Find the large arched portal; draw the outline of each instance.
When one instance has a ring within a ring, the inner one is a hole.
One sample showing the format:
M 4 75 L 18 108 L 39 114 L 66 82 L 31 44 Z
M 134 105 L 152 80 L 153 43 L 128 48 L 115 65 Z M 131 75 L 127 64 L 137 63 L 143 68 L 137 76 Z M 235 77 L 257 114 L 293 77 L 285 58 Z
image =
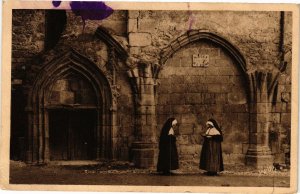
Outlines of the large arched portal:
M 103 158 L 110 158 L 112 152 L 111 147 L 111 139 L 112 115 L 111 111 L 112 99 L 109 83 L 97 66 L 76 52 L 72 50 L 46 65 L 41 70 L 37 77 L 29 94 L 28 103 L 28 119 L 29 123 L 28 130 L 28 139 L 29 143 L 27 157 L 27 162 L 34 162 L 43 163 L 52 160 L 93 160 Z
M 180 161 L 185 162 L 199 162 L 199 156 L 202 143 L 202 139 L 200 134 L 205 132 L 205 122 L 210 118 L 215 118 L 219 123 L 224 131 L 223 154 L 225 163 L 244 163 L 245 155 L 247 151 L 249 140 L 249 110 L 247 92 L 248 89 L 245 75 L 245 62 L 243 58 L 235 48 L 228 42 L 222 38 L 211 33 L 205 32 L 196 32 L 198 33 L 187 34 L 179 38 L 166 48 L 162 54 L 162 59 L 163 67 L 158 74 L 159 82 L 157 100 L 158 126 L 159 130 L 167 118 L 172 116 L 178 119 L 179 123 L 178 145 Z
M 96 159 L 96 149 L 97 141 L 96 137 L 97 131 L 96 131 L 98 123 L 97 114 L 98 107 L 97 104 L 97 99 L 91 84 L 81 75 L 75 71 L 76 72 L 69 72 L 65 75 L 57 80 L 51 87 L 50 92 L 50 98 L 46 99 L 47 103 L 46 110 L 48 112 L 50 160 L 89 160 Z

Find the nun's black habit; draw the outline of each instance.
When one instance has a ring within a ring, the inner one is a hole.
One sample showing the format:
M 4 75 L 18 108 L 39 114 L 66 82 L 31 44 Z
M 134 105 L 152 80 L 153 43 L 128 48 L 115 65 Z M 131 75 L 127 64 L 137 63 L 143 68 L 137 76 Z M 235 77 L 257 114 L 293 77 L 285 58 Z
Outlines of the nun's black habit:
M 157 170 L 158 172 L 169 173 L 171 169 L 172 170 L 175 170 L 179 168 L 178 158 L 178 154 L 176 146 L 176 138 L 174 135 L 170 135 L 169 132 L 172 127 L 172 122 L 176 119 L 174 118 L 169 118 L 164 125 L 161 131 L 160 139 L 159 144 L 159 153 L 157 166 Z
M 214 126 L 215 129 L 218 130 L 219 134 L 218 135 L 214 135 L 206 136 L 208 135 L 203 136 L 204 138 L 204 142 L 202 148 L 200 159 L 200 163 L 199 168 L 208 171 L 208 175 L 213 175 L 224 170 L 222 154 L 221 142 L 223 141 L 223 137 L 222 132 L 219 127 L 217 123 L 214 119 L 209 119 L 208 121 L 212 122 Z

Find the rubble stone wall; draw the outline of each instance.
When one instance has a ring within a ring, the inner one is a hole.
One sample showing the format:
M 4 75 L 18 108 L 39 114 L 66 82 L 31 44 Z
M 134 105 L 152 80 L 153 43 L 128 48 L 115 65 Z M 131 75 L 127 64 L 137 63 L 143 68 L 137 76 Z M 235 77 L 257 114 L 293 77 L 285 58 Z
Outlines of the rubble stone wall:
M 19 77 L 22 72 L 25 68 L 24 63 L 30 60 L 44 49 L 45 27 L 45 11 L 41 10 L 23 10 L 21 11 L 17 10 L 13 10 L 12 25 L 13 25 L 12 32 L 12 72 L 14 76 L 14 78 Z M 18 75 L 14 75 L 15 71 Z

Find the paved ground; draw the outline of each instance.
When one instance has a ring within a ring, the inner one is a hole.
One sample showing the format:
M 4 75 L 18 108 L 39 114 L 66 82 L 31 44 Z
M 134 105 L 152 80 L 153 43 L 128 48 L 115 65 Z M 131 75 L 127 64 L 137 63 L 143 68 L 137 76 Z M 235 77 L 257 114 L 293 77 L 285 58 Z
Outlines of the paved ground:
M 11 162 L 10 171 L 10 183 L 15 184 L 68 184 L 99 185 L 135 185 L 168 186 L 176 185 L 177 186 L 246 186 L 269 187 L 289 187 L 289 171 L 255 171 L 245 168 L 244 170 L 227 166 L 229 170 L 225 171 L 218 176 L 211 177 L 204 175 L 202 171 L 193 169 L 185 169 L 179 174 L 171 176 L 165 176 L 157 174 L 154 170 L 142 170 L 136 169 L 129 165 L 118 164 L 112 165 L 109 164 L 82 166 L 59 166 L 55 165 L 41 166 L 29 166 L 22 163 Z

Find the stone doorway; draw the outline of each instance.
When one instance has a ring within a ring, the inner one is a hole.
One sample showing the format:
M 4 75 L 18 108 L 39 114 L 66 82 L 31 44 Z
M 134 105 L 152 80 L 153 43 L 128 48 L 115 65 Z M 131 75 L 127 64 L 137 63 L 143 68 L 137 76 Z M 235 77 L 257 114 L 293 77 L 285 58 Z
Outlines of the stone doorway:
M 56 160 L 92 160 L 96 159 L 96 119 L 96 110 L 81 109 L 54 109 L 49 111 L 49 124 L 50 158 L 51 161 Z
M 36 163 L 40 164 L 47 163 L 54 160 L 92 160 L 109 159 L 112 155 L 112 140 L 111 136 L 112 128 L 112 120 L 113 114 L 111 110 L 112 104 L 112 95 L 110 86 L 106 77 L 99 68 L 81 55 L 75 51 L 71 50 L 56 59 L 50 63 L 44 65 L 39 72 L 28 86 L 28 103 L 26 109 L 28 116 L 28 144 L 26 157 L 27 163 Z

